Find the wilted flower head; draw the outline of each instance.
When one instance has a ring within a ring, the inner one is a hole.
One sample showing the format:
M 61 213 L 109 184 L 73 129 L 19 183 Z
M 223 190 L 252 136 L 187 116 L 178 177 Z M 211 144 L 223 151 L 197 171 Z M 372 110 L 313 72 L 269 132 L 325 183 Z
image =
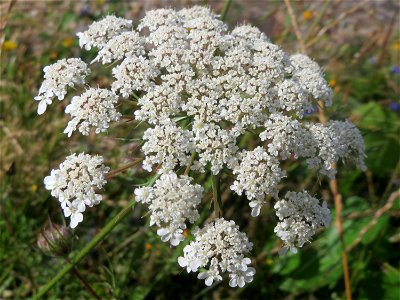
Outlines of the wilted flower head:
M 52 256 L 62 256 L 68 253 L 71 246 L 72 240 L 72 235 L 71 231 L 68 227 L 50 222 L 50 224 L 39 233 L 37 240 L 37 244 L 38 248 L 46 254 Z

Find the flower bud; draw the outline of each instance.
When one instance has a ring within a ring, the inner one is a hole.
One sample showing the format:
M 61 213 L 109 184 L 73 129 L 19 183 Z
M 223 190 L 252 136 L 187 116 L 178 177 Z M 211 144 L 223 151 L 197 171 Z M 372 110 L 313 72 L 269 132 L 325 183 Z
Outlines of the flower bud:
M 37 240 L 37 244 L 38 248 L 46 254 L 50 256 L 62 256 L 66 255 L 69 251 L 72 240 L 72 235 L 70 230 L 68 227 L 50 222 L 50 225 L 46 228 L 42 229 L 42 230 L 38 236 Z

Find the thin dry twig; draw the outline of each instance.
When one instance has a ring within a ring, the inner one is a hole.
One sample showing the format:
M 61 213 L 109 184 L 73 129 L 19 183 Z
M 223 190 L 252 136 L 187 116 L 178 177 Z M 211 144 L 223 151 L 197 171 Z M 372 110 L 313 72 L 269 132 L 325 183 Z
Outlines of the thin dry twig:
M 288 10 L 289 15 L 298 41 L 299 43 L 301 52 L 306 53 L 306 49 L 304 41 L 298 24 L 297 19 L 295 15 L 291 4 L 289 0 L 284 0 L 286 6 Z
M 363 237 L 378 221 L 381 216 L 389 210 L 391 209 L 395 201 L 399 196 L 400 198 L 400 190 L 396 190 L 398 191 L 395 191 L 390 195 L 386 204 L 375 212 L 373 219 L 364 227 L 362 228 L 356 238 L 348 248 L 347 251 L 349 252 L 355 248 L 361 241 Z
M 137 165 L 144 160 L 144 158 L 140 158 L 122 167 L 117 169 L 110 172 L 106 175 L 106 179 L 108 180 L 120 173 L 126 171 L 128 169 L 133 167 Z
M 364 0 L 366 1 L 362 1 L 355 5 L 353 7 L 339 15 L 337 19 L 333 20 L 333 21 L 322 28 L 320 30 L 315 36 L 306 43 L 306 48 L 310 47 L 312 45 L 317 42 L 319 38 L 323 35 L 330 29 L 334 27 L 338 24 L 344 19 L 348 16 L 352 14 L 362 7 L 365 6 L 368 1 L 369 0 Z
M 351 290 L 349 270 L 347 253 L 344 238 L 343 232 L 342 213 L 342 209 L 343 205 L 342 202 L 342 198 L 338 190 L 338 184 L 336 179 L 332 179 L 330 182 L 330 187 L 333 194 L 336 213 L 336 224 L 341 245 L 342 251 L 342 262 L 344 274 L 345 287 L 346 293 L 346 300 L 352 300 L 351 294 Z
M 386 33 L 384 39 L 383 44 L 381 48 L 381 52 L 380 56 L 378 60 L 378 64 L 382 64 L 382 63 L 384 59 L 387 54 L 387 47 L 395 25 L 397 20 L 398 12 L 395 10 L 392 17 Z

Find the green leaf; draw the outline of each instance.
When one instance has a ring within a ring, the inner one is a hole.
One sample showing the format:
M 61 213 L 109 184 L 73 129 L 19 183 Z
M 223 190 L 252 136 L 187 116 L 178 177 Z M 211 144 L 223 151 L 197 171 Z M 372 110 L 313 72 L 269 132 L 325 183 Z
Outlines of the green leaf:
M 389 217 L 386 215 L 384 215 L 380 217 L 376 224 L 367 231 L 363 237 L 361 241 L 364 245 L 367 245 L 373 242 L 381 232 L 385 230 L 387 226 L 389 221 Z M 371 220 L 372 220 L 372 218 L 368 219 Z M 370 222 L 369 220 L 368 224 Z

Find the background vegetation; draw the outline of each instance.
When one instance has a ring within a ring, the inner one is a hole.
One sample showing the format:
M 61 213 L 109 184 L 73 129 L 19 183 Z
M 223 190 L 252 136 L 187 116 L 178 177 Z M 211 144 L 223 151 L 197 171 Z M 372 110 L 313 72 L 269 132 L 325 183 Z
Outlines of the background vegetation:
M 339 166 L 338 184 L 343 204 L 342 219 L 353 299 L 400 299 L 399 243 L 400 239 L 399 155 L 400 27 L 398 2 L 385 0 L 351 1 L 330 0 L 291 2 L 293 14 L 288 14 L 288 1 L 256 1 L 234 0 L 225 19 L 231 28 L 239 23 L 246 22 L 259 27 L 275 42 L 291 53 L 305 51 L 322 66 L 335 93 L 334 105 L 326 111 L 331 119 L 349 119 L 360 128 L 366 141 L 368 171 L 364 173 Z M 66 102 L 51 106 L 44 116 L 37 117 L 34 97 L 41 82 L 42 67 L 61 58 L 83 55 L 89 62 L 94 53 L 79 50 L 75 33 L 87 27 L 91 22 L 111 13 L 137 21 L 148 9 L 170 6 L 177 7 L 204 3 L 221 12 L 223 1 L 97 1 L 1 1 L 0 134 L 0 299 L 26 299 L 31 297 L 66 264 L 64 259 L 47 256 L 36 247 L 37 235 L 50 220 L 61 225 L 64 221 L 58 204 L 44 188 L 43 178 L 70 153 L 80 151 L 103 154 L 112 169 L 120 167 L 140 156 L 138 141 L 142 128 L 127 118 L 113 125 L 108 135 L 81 137 L 77 133 L 69 140 L 62 132 L 67 122 L 63 112 Z M 226 281 L 208 288 L 192 274 L 184 273 L 175 260 L 182 248 L 174 249 L 161 242 L 154 230 L 146 227 L 145 208 L 138 206 L 114 229 L 112 233 L 76 267 L 101 299 L 345 299 L 341 245 L 335 223 L 296 255 L 278 256 L 280 243 L 273 233 L 275 218 L 271 207 L 266 207 L 258 218 L 250 218 L 247 200 L 233 195 L 229 190 L 230 178 L 223 181 L 225 217 L 234 219 L 247 234 L 255 246 L 252 254 L 257 271 L 254 282 L 243 289 L 230 289 Z M 132 168 L 113 179 L 106 187 L 102 204 L 86 212 L 84 221 L 76 231 L 69 257 L 73 258 L 107 222 L 129 203 L 135 185 L 145 182 L 148 175 L 141 168 Z M 327 201 L 335 218 L 333 197 L 327 180 L 307 171 L 302 162 L 291 166 L 289 179 L 281 189 L 303 190 L 307 189 Z M 69 273 L 45 296 L 49 299 L 88 299 L 92 297 L 73 272 Z M 99 86 L 108 86 L 110 69 L 105 67 L 93 76 Z M 209 192 L 204 201 L 203 215 L 207 217 L 211 196 Z

